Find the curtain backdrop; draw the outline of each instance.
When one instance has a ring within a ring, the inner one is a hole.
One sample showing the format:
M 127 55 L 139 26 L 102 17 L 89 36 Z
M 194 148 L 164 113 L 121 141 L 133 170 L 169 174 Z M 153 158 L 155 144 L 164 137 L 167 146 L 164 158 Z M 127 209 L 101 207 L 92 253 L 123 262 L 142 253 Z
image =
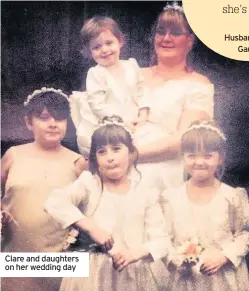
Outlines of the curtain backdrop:
M 114 18 L 119 24 L 126 37 L 125 45 L 122 51 L 122 58 L 135 57 L 142 68 L 150 64 L 151 41 L 151 28 L 158 14 L 167 2 L 122 1 L 118 2 L 76 1 L 45 1 L 9 2 L 1 1 L 2 11 L 2 81 L 1 85 L 2 105 L 2 155 L 10 145 L 29 141 L 32 137 L 25 127 L 23 121 L 23 108 L 22 104 L 27 95 L 34 90 L 43 86 L 60 88 L 67 93 L 85 88 L 85 80 L 87 71 L 94 63 L 85 61 L 80 53 L 81 45 L 80 32 L 84 19 L 97 15 L 104 15 Z M 249 157 L 248 153 L 249 145 L 249 128 L 248 124 L 249 116 L 249 62 L 242 62 L 228 59 L 217 54 L 197 40 L 193 52 L 193 64 L 198 71 L 207 75 L 215 86 L 215 118 L 228 136 L 227 170 L 224 178 L 226 182 L 234 185 L 249 186 Z M 69 122 L 65 143 L 71 149 L 76 149 L 75 130 L 71 122 Z

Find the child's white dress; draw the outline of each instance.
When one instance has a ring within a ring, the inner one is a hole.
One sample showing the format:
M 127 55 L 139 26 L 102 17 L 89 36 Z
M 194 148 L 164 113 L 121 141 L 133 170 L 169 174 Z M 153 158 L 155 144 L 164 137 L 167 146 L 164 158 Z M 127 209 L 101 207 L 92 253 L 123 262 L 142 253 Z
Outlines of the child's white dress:
M 137 63 L 135 59 L 131 58 L 127 60 L 120 60 L 121 65 L 123 66 L 124 74 L 124 78 L 122 84 L 116 80 L 106 67 L 98 65 L 89 69 L 86 81 L 86 89 L 88 98 L 88 102 L 93 113 L 99 120 L 106 116 L 117 115 L 123 119 L 125 123 L 131 123 L 137 117 L 138 111 L 138 102 L 143 90 L 142 85 L 143 78 Z
M 162 194 L 161 201 L 166 221 L 168 225 L 167 229 L 171 235 L 173 248 L 171 256 L 175 249 L 193 237 L 197 237 L 204 249 L 214 248 L 219 250 L 232 262 L 222 267 L 217 273 L 210 276 L 199 274 L 190 276 L 185 278 L 180 275 L 178 271 L 173 271 L 169 274 L 171 279 L 168 284 L 168 290 L 173 291 L 195 291 L 199 290 L 216 291 L 249 291 L 249 281 L 248 272 L 245 261 L 245 256 L 249 249 L 249 207 L 248 198 L 245 190 L 241 188 L 234 188 L 222 183 L 216 196 L 207 205 L 197 205 L 189 201 L 186 191 L 186 184 L 177 189 L 169 189 Z
M 71 115 L 76 127 L 77 139 L 80 152 L 85 154 L 90 151 L 91 135 L 96 128 L 99 120 L 106 116 L 117 115 L 123 119 L 125 123 L 129 125 L 137 118 L 140 105 L 139 103 L 140 98 L 143 93 L 143 78 L 141 74 L 140 69 L 135 59 L 131 58 L 127 60 L 120 60 L 124 70 L 124 78 L 120 84 L 104 66 L 97 65 L 89 69 L 86 81 L 86 93 L 74 92 L 72 97 L 71 95 Z
M 92 217 L 98 226 L 112 234 L 114 241 L 114 248 L 109 252 L 130 248 L 139 248 L 139 246 L 146 246 L 155 261 L 165 256 L 167 252 L 168 240 L 165 229 L 165 224 L 162 212 L 159 203 L 157 202 L 158 194 L 155 189 L 150 189 L 141 182 L 133 181 L 131 189 L 127 194 L 123 195 L 111 193 L 106 188 L 101 192 L 101 185 L 98 177 L 93 175 L 89 172 L 83 172 L 77 181 L 67 188 L 53 191 L 44 208 L 65 228 L 74 223 L 86 217 Z M 142 260 L 129 266 L 119 273 L 113 268 L 111 256 L 103 253 L 90 253 L 90 278 L 64 278 L 60 290 L 89 291 L 116 290 L 121 291 L 134 290 L 150 291 L 159 290 L 155 280 L 150 269 L 150 264 L 148 260 Z
M 178 127 L 183 113 L 188 110 L 197 110 L 207 113 L 212 119 L 213 115 L 213 104 L 214 88 L 213 84 L 207 84 L 202 82 L 182 79 L 184 80 L 173 80 L 165 81 L 161 86 L 151 90 L 150 92 L 147 91 L 145 95 L 147 104 L 150 108 L 149 121 L 145 124 L 137 129 L 137 131 L 134 135 L 135 145 L 142 146 L 166 137 L 170 138 L 177 133 Z M 138 169 L 142 172 L 143 176 L 149 177 L 157 175 L 162 176 L 166 187 L 177 187 L 183 183 L 183 167 L 179 158 L 165 161 L 139 164 Z

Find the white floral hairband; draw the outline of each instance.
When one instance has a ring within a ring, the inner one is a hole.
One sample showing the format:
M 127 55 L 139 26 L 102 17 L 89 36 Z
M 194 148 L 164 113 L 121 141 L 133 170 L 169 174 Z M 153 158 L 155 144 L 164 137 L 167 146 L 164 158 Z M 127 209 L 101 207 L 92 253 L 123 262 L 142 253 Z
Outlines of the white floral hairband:
M 163 11 L 165 11 L 169 9 L 173 9 L 177 11 L 177 10 L 181 12 L 183 12 L 184 11 L 182 7 L 177 4 L 179 3 L 176 2 L 171 3 L 173 4 L 167 4 L 163 9 Z
M 209 124 L 202 123 L 202 124 L 193 125 L 188 128 L 182 135 L 182 136 L 186 134 L 188 132 L 192 130 L 199 129 L 206 129 L 214 132 L 218 135 L 225 141 L 226 141 L 226 138 L 224 134 L 217 128 Z
M 131 136 L 132 138 L 132 133 L 130 129 L 122 122 L 120 122 L 116 120 L 110 121 L 112 120 L 106 120 L 104 121 L 103 121 L 98 124 L 98 128 L 99 128 L 109 125 L 117 125 L 123 127 Z
M 36 90 L 30 95 L 28 95 L 28 96 L 25 102 L 24 101 L 24 106 L 27 106 L 32 99 L 37 95 L 41 93 L 49 92 L 53 92 L 58 94 L 62 96 L 68 100 L 68 96 L 64 93 L 63 93 L 61 89 L 57 89 L 51 88 L 42 87 L 40 90 Z

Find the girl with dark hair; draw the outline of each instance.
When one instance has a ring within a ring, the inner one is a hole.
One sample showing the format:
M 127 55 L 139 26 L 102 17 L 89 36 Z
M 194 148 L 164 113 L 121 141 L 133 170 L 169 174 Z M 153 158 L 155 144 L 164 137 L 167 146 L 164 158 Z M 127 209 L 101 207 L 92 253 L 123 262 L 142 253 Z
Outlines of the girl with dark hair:
M 225 137 L 221 130 L 211 121 L 193 123 L 184 133 L 181 140 L 181 147 L 185 169 L 191 178 L 181 187 L 174 189 L 167 189 L 162 195 L 162 204 L 164 215 L 168 225 L 167 229 L 172 237 L 172 248 L 167 258 L 167 264 L 171 274 L 167 290 L 176 291 L 215 290 L 240 291 L 249 290 L 249 282 L 245 256 L 249 250 L 249 206 L 247 194 L 244 189 L 230 187 L 220 181 L 222 175 L 225 156 Z
M 2 227 L 3 232 L 2 251 L 7 252 L 59 252 L 63 249 L 68 237 L 69 229 L 62 229 L 48 214 L 44 212 L 43 205 L 52 189 L 65 186 L 77 178 L 74 163 L 77 159 L 82 159 L 80 155 L 62 146 L 61 142 L 65 135 L 69 113 L 69 104 L 67 95 L 60 90 L 45 87 L 40 90 L 36 90 L 30 95 L 24 103 L 25 109 L 25 122 L 29 130 L 33 131 L 34 137 L 34 141 L 27 144 L 11 147 L 4 155 L 1 162 L 2 169 L 1 173 L 2 195 L 2 203 L 3 215 L 0 216 L 7 219 L 3 219 L 4 224 Z M 60 283 L 60 278 L 2 278 L 1 286 L 4 291 L 12 291 L 17 289 L 21 291 L 28 290 L 33 290 L 40 291 L 49 290 L 53 291 L 58 290 Z
M 75 225 L 87 233 L 100 246 L 90 251 L 90 273 L 89 278 L 64 278 L 60 290 L 90 291 L 111 290 L 144 290 L 153 291 L 158 289 L 150 269 L 149 261 L 157 260 L 165 256 L 167 252 L 167 239 L 162 212 L 157 201 L 158 191 L 152 188 L 141 179 L 140 175 L 130 175 L 130 171 L 135 171 L 137 156 L 137 151 L 133 144 L 131 135 L 120 117 L 113 116 L 104 118 L 93 134 L 89 159 L 90 172 L 86 171 L 81 174 L 77 181 L 65 189 L 54 190 L 45 205 L 45 209 L 65 228 L 71 225 Z

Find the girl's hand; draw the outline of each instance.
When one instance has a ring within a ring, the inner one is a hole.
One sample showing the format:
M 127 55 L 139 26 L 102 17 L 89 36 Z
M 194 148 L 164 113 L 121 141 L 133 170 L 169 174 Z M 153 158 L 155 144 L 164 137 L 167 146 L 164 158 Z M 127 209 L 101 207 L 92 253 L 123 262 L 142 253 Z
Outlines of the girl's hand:
M 88 169 L 88 163 L 86 159 L 83 156 L 81 157 L 74 162 L 74 170 L 77 176 L 78 178 L 82 172 Z
M 104 251 L 107 252 L 113 247 L 114 239 L 113 241 L 112 235 L 103 230 L 97 226 L 93 226 L 88 232 L 88 233 L 93 240 L 98 244 L 102 246 Z
M 121 251 L 120 251 L 112 255 L 113 265 L 114 268 L 119 272 L 120 272 L 126 267 L 130 264 L 135 262 L 139 260 L 142 257 L 140 253 L 142 252 L 136 249 L 126 249 Z
M 210 276 L 214 274 L 223 266 L 229 262 L 229 260 L 218 250 L 205 250 L 203 253 L 204 262 L 203 263 L 201 266 L 200 271 L 203 275 L 207 275 Z

